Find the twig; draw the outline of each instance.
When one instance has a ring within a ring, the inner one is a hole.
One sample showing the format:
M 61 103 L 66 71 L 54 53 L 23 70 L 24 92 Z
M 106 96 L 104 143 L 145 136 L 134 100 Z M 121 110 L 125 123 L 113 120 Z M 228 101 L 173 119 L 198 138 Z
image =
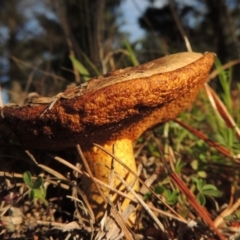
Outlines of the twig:
M 169 2 L 170 9 L 176 24 L 180 32 L 185 43 L 186 49 L 187 47 L 188 52 L 192 52 L 191 44 L 190 43 L 186 33 L 176 12 L 176 10 L 174 8 L 174 4 L 172 0 L 168 0 Z
M 166 233 L 166 232 L 163 225 L 162 224 L 158 219 L 156 216 L 151 210 L 147 204 L 143 201 L 141 197 L 138 196 L 134 190 L 130 187 L 128 185 L 126 181 L 118 175 L 115 176 L 124 184 L 127 189 L 137 200 L 141 205 L 148 213 L 156 223 L 162 231 Z
M 10 58 L 17 63 L 19 63 L 26 66 L 27 67 L 38 71 L 39 72 L 40 72 L 55 79 L 58 79 L 63 81 L 67 81 L 66 79 L 62 77 L 52 73 L 48 72 L 47 72 L 36 67 L 17 58 L 13 56 Z
M 65 8 L 67 7 L 63 6 L 63 2 L 62 0 L 60 1 L 56 1 L 58 9 L 59 15 L 59 17 L 61 21 L 65 35 L 69 51 L 70 56 L 74 58 L 76 58 L 75 51 L 74 53 L 74 48 L 72 38 L 72 33 L 70 29 L 69 25 L 67 21 L 67 16 Z M 79 73 L 76 66 L 73 63 L 73 66 L 75 78 L 76 83 L 80 84 L 81 82 Z
M 233 212 L 239 208 L 240 204 L 240 198 L 230 207 L 225 209 L 214 221 L 214 225 L 217 227 L 224 221 L 224 217 L 225 217 L 232 214 Z

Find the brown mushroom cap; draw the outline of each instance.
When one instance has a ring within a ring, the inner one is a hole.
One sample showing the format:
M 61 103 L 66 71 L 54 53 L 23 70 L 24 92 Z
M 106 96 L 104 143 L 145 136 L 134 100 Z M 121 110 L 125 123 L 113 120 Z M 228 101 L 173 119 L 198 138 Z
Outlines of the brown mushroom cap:
M 86 83 L 81 86 L 66 91 L 59 96 L 54 105 L 50 103 L 57 98 L 37 98 L 30 104 L 21 107 L 17 106 L 6 106 L 1 109 L 0 123 L 1 127 L 5 126 L 11 129 L 24 145 L 31 148 L 57 150 L 74 146 L 79 143 L 83 146 L 87 144 L 96 143 L 102 144 L 120 139 L 129 139 L 133 141 L 137 139 L 145 130 L 159 123 L 167 121 L 174 118 L 192 102 L 208 75 L 214 61 L 214 54 L 210 53 L 203 54 L 197 53 L 191 53 L 185 52 L 172 55 L 161 58 L 136 67 L 132 67 L 115 71 L 99 78 L 95 78 Z

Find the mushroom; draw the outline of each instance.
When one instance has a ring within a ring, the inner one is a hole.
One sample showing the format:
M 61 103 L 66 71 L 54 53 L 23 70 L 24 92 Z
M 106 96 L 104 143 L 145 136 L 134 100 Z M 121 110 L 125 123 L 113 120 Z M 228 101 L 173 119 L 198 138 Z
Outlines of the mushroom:
M 85 157 L 89 161 L 89 165 L 94 176 L 105 183 L 109 183 L 109 176 L 112 157 L 107 154 L 92 144 L 97 143 L 116 156 L 136 173 L 136 166 L 133 151 L 133 143 L 145 130 L 153 127 L 157 124 L 173 119 L 193 102 L 198 92 L 206 80 L 215 58 L 214 53 L 202 53 L 184 52 L 163 57 L 139 66 L 121 69 L 91 80 L 78 87 L 68 89 L 64 92 L 52 98 L 35 98 L 28 104 L 24 106 L 6 106 L 1 109 L 0 128 L 10 128 L 25 147 L 50 150 L 60 150 L 80 144 Z M 101 217 L 104 203 L 102 197 L 90 179 L 84 179 L 84 190 L 96 215 Z M 115 163 L 114 171 L 131 185 L 135 178 L 120 163 Z M 113 185 L 120 190 L 125 188 L 116 177 Z M 138 190 L 138 183 L 134 183 L 133 189 Z M 104 193 L 108 195 L 108 190 L 104 188 Z

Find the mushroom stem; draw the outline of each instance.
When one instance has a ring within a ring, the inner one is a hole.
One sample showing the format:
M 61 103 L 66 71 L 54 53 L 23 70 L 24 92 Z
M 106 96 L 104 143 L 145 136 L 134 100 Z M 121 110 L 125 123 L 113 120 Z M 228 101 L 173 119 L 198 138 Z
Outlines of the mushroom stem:
M 89 166 L 91 170 L 93 175 L 103 182 L 108 183 L 113 187 L 119 190 L 124 191 L 125 187 L 116 176 L 117 175 L 124 179 L 136 192 L 139 188 L 139 186 L 135 176 L 128 171 L 125 167 L 116 161 L 109 155 L 96 146 L 93 146 L 88 148 L 83 149 L 84 156 L 88 160 Z M 133 150 L 133 144 L 131 140 L 127 139 L 121 139 L 114 142 L 107 143 L 102 146 L 108 151 L 112 153 L 125 164 L 134 172 L 136 173 L 136 167 Z M 86 177 L 83 180 L 83 189 L 87 196 L 91 196 L 89 199 L 92 209 L 95 214 L 96 219 L 100 219 L 104 212 L 105 206 L 104 208 L 105 203 L 103 199 L 92 180 Z M 119 200 L 117 194 L 113 194 L 110 200 L 115 203 Z M 129 200 L 126 199 L 122 205 L 122 211 L 129 205 Z M 101 187 L 103 192 L 106 196 L 110 195 L 109 189 Z

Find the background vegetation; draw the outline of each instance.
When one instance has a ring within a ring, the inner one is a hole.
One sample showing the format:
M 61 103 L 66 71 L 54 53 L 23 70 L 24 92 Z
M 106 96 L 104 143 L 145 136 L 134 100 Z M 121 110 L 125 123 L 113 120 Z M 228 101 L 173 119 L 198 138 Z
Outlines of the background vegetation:
M 130 41 L 128 33 L 120 31 L 127 20 L 123 18 L 120 6 L 124 4 L 124 0 L 89 1 L 85 0 L 57 1 L 45 0 L 41 1 L 15 0 L 9 0 L 0 2 L 0 30 L 1 38 L 0 42 L 1 62 L 1 68 L 0 77 L 2 88 L 10 93 L 10 102 L 21 102 L 24 94 L 35 91 L 42 95 L 52 95 L 62 90 L 69 84 L 73 82 L 78 84 L 84 80 L 72 66 L 69 56 L 75 57 L 87 68 L 91 77 L 132 64 L 126 52 L 126 41 Z M 144 12 L 139 12 L 139 26 L 145 30 L 145 35 L 131 43 L 134 54 L 140 63 L 168 54 L 186 50 L 185 44 L 176 22 L 176 17 L 182 25 L 194 51 L 204 52 L 209 51 L 215 52 L 223 63 L 239 57 L 239 15 L 239 2 L 235 0 L 224 0 L 218 1 L 214 0 L 202 1 L 204 0 L 187 1 L 164 2 L 162 8 L 156 8 L 156 2 L 162 1 L 149 1 L 149 5 Z M 141 9 L 141 1 L 133 1 L 136 8 Z
M 185 220 L 181 222 L 161 214 L 157 215 L 167 230 L 167 236 L 158 228 L 145 211 L 141 211 L 139 225 L 135 226 L 135 233 L 143 238 L 164 239 L 199 239 L 204 235 L 217 239 L 215 228 L 202 220 L 204 213 L 195 210 L 186 193 L 189 189 L 195 196 L 199 203 L 205 206 L 214 223 L 216 228 L 223 224 L 221 229 L 227 238 L 238 236 L 237 230 L 231 229 L 239 225 L 238 202 L 240 193 L 239 184 L 239 140 L 240 136 L 238 126 L 240 120 L 239 103 L 239 74 L 240 44 L 240 0 L 222 0 L 168 1 L 160 8 L 156 8 L 157 0 L 148 0 L 148 6 L 140 15 L 138 22 L 140 27 L 145 30 L 145 34 L 139 39 L 131 41 L 128 32 L 123 32 L 121 27 L 126 22 L 120 7 L 124 0 L 42 0 L 41 2 L 33 0 L 5 0 L 0 2 L 0 79 L 5 101 L 23 104 L 31 91 L 44 96 L 52 96 L 62 91 L 70 84 L 80 84 L 92 77 L 117 69 L 144 62 L 169 54 L 187 50 L 184 38 L 186 35 L 193 51 L 200 52 L 211 51 L 217 53 L 216 70 L 210 77 L 210 84 L 218 94 L 206 87 L 200 94 L 193 106 L 176 120 L 147 132 L 137 142 L 135 148 L 137 161 L 143 168 L 141 176 L 143 180 L 151 179 L 155 172 L 158 178 L 153 181 L 152 187 L 157 195 L 178 212 Z M 55 157 L 44 152 L 33 152 L 34 157 L 10 140 L 0 136 L 0 160 L 2 164 L 0 168 L 2 183 L 0 199 L 5 204 L 10 188 L 20 203 L 30 191 L 31 200 L 35 198 L 42 200 L 42 205 L 28 205 L 36 212 L 43 211 L 46 216 L 45 220 L 55 222 L 70 222 L 77 217 L 73 215 L 75 207 L 69 199 L 58 197 L 70 194 L 64 187 L 56 197 L 56 191 L 51 192 L 51 186 L 45 190 L 49 175 L 57 176 L 43 168 L 36 169 L 35 162 L 43 163 L 61 173 L 67 175 L 67 179 L 78 181 L 76 173 L 71 175 L 62 165 L 51 160 Z M 13 223 L 4 221 L 5 212 L 1 210 L 1 228 L 7 230 L 3 238 L 13 237 L 13 233 L 32 237 L 34 232 L 46 232 L 46 228 L 38 228 L 33 224 L 33 230 L 27 232 L 25 224 L 19 231 Z M 167 207 L 154 195 L 147 191 L 143 197 L 146 203 L 167 212 Z M 170 180 L 172 172 L 181 176 L 188 189 L 174 187 Z M 63 158 L 73 161 L 76 157 L 74 152 L 58 153 Z M 188 223 L 190 218 L 197 224 L 196 228 L 190 227 Z M 141 1 L 132 0 L 138 9 L 141 5 Z M 59 187 L 56 179 L 51 179 L 53 185 Z M 41 173 L 43 175 L 32 181 L 32 177 Z M 14 197 L 8 204 L 17 204 Z M 77 58 L 80 65 L 73 64 Z M 166 165 L 170 168 L 170 172 L 165 170 Z M 18 194 L 23 195 L 20 202 Z M 50 213 L 53 208 L 57 214 Z

